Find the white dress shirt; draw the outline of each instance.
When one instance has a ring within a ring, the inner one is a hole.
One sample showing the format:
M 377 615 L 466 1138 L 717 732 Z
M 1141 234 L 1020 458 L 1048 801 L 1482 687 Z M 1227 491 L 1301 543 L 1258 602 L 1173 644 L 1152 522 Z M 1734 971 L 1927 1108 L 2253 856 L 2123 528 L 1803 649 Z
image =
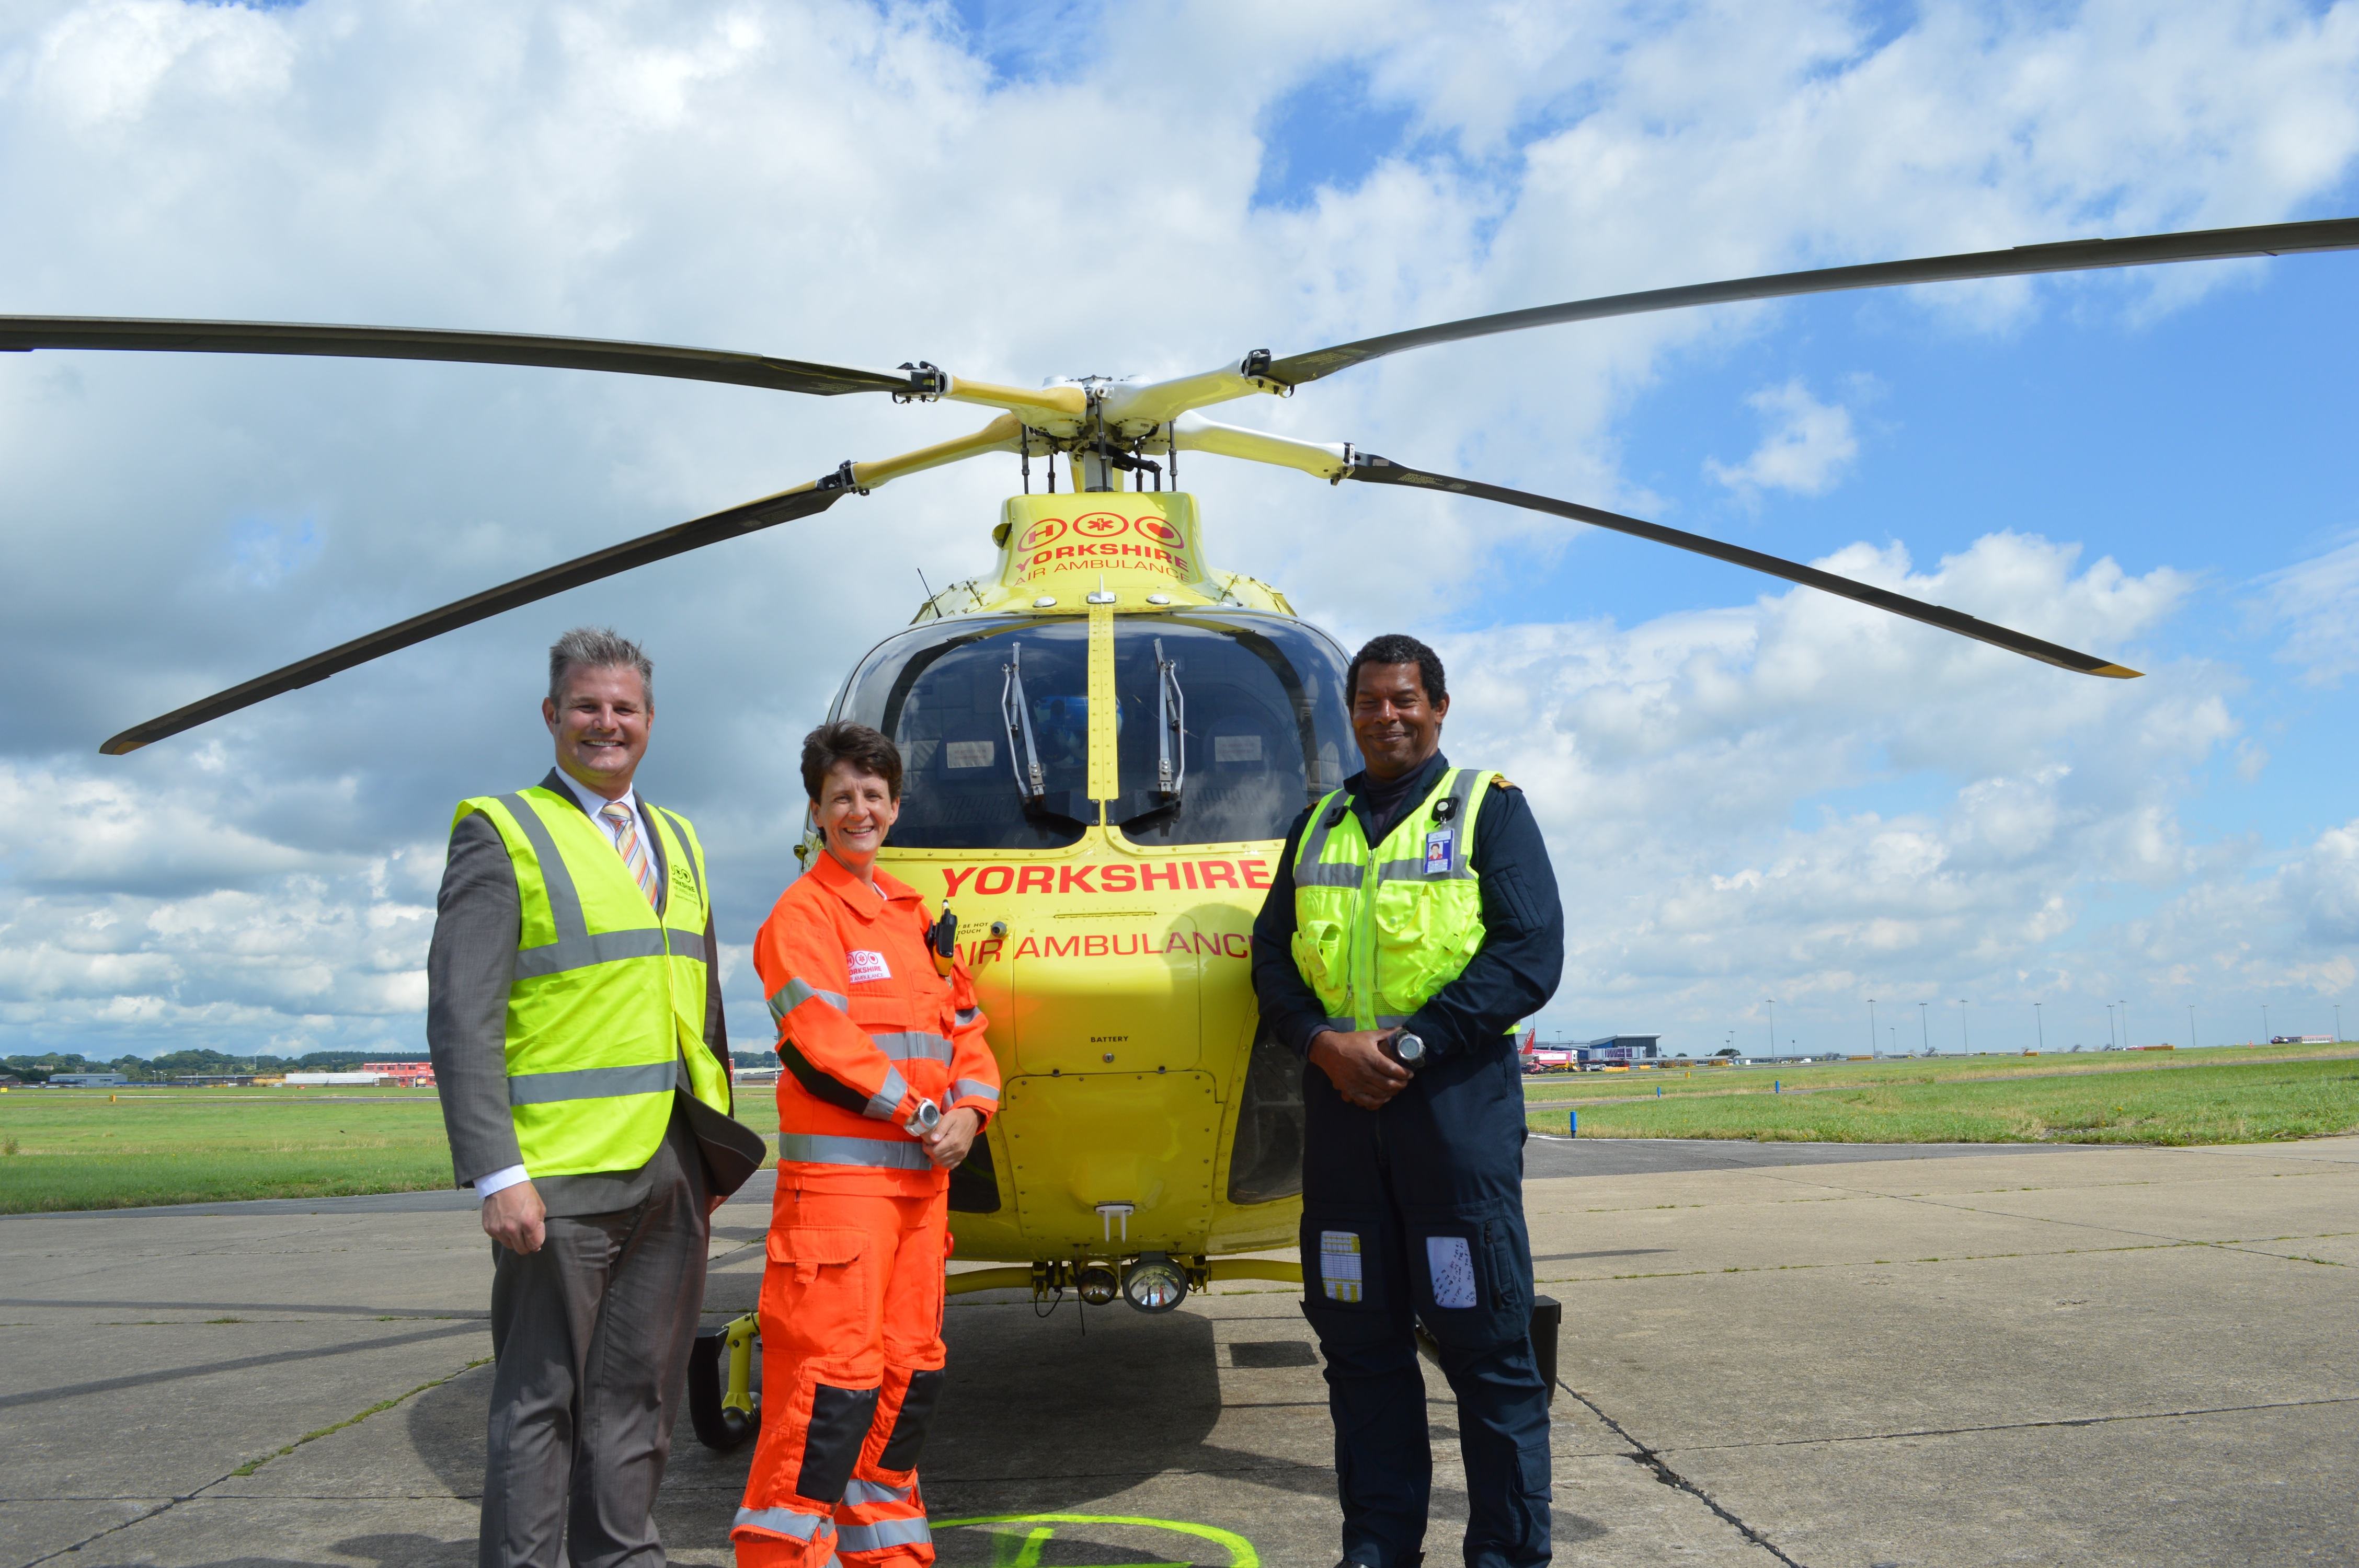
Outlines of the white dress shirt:
M 612 802 L 575 779 L 561 768 L 556 770 L 558 776 L 620 854 L 619 830 L 616 824 L 600 813 Z M 480 1199 L 488 1199 L 493 1194 L 530 1179 L 527 1166 L 519 1163 L 478 1177 L 473 1184 Z M 652 846 L 654 840 L 646 815 L 636 801 L 635 789 L 627 789 L 618 801 L 629 809 L 637 822 L 642 843 Z

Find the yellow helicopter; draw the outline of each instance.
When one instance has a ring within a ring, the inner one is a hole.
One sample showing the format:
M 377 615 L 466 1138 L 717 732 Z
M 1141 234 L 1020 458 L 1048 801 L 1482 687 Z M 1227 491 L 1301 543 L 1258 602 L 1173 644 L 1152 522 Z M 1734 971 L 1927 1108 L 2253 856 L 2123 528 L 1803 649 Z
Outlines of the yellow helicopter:
M 990 1264 L 953 1274 L 953 1292 L 1014 1287 L 1159 1312 L 1221 1278 L 1300 1279 L 1299 1265 L 1249 1256 L 1291 1246 L 1299 1216 L 1303 1108 L 1293 1053 L 1259 1032 L 1249 980 L 1248 934 L 1293 816 L 1358 768 L 1343 688 L 1344 652 L 1268 585 L 1212 566 L 1195 501 L 1177 484 L 1183 452 L 1263 462 L 1331 481 L 1407 486 L 1523 507 L 1699 553 L 1863 602 L 2084 675 L 2135 677 L 2121 665 L 1801 564 L 1614 513 L 1409 466 L 1343 444 L 1317 444 L 1205 419 L 1201 408 L 1297 388 L 1382 355 L 1482 336 L 1627 314 L 1831 291 L 2359 247 L 2359 219 L 2341 219 L 1879 263 L 1657 290 L 1474 318 L 1279 358 L 1261 350 L 1212 371 L 1169 380 L 1056 379 L 1035 390 L 968 379 L 920 361 L 881 371 L 728 351 L 563 338 L 372 327 L 0 316 L 0 350 L 105 350 L 321 355 L 533 365 L 702 380 L 821 395 L 881 392 L 898 403 L 965 402 L 1001 411 L 980 431 L 890 459 L 851 463 L 810 482 L 574 559 L 381 630 L 123 731 L 101 748 L 118 755 L 468 623 L 643 564 L 802 518 L 919 471 L 994 453 L 1015 457 L 1026 481 L 994 527 L 995 568 L 930 596 L 911 622 L 860 659 L 829 708 L 890 734 L 906 758 L 905 807 L 884 856 L 894 872 L 957 914 L 960 950 L 977 979 L 1006 1088 L 1002 1110 L 951 1187 L 957 1257 Z M 692 1411 L 706 1441 L 727 1446 L 756 1421 L 749 1316 L 701 1344 Z

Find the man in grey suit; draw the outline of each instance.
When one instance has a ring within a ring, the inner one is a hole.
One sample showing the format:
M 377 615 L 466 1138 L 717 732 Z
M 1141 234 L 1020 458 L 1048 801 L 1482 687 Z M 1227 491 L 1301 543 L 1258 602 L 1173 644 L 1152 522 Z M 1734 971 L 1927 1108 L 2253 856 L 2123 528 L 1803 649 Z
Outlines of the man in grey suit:
M 652 723 L 652 665 L 636 645 L 610 632 L 577 628 L 552 646 L 545 718 L 558 763 L 535 789 L 463 802 L 452 831 L 429 960 L 429 1035 L 458 1183 L 482 1195 L 482 1227 L 494 1241 L 492 1324 L 495 1361 L 479 1548 L 481 1568 L 555 1565 L 560 1553 L 580 1568 L 661 1568 L 664 1551 L 651 1519 L 701 1309 L 712 1210 L 763 1161 L 763 1140 L 729 1118 L 728 1049 L 701 853 L 685 819 L 639 799 L 632 784 Z

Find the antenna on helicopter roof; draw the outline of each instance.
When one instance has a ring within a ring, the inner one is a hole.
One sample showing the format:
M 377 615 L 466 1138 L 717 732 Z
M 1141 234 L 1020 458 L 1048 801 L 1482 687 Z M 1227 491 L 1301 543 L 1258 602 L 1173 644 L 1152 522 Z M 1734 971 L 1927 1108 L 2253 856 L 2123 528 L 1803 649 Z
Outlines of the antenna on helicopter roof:
M 930 606 L 933 602 L 935 597 L 920 568 L 916 568 L 917 573 L 920 579 L 921 586 L 927 596 L 927 602 Z

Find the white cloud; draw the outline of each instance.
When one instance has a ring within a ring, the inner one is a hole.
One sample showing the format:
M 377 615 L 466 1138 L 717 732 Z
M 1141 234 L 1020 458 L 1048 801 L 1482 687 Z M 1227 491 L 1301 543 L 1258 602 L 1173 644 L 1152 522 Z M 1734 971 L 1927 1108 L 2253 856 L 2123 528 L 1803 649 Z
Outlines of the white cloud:
M 1819 403 L 1799 378 L 1751 394 L 1745 403 L 1761 416 L 1767 428 L 1761 444 L 1741 464 L 1728 465 L 1708 458 L 1703 469 L 1717 482 L 1747 496 L 1767 489 L 1807 495 L 1822 494 L 1835 486 L 1857 455 L 1858 446 L 1850 412 L 1842 406 Z
M 1837 3 L 1610 12 L 1548 5 L 1180 5 L 1154 13 L 1001 6 L 971 40 L 933 7 L 756 0 L 716 8 L 330 0 L 270 11 L 156 0 L 27 0 L 0 18 L 0 308 L 390 321 L 709 343 L 865 363 L 922 357 L 995 380 L 1096 371 L 1160 374 L 1469 313 L 1756 271 L 2142 228 L 2281 219 L 2333 188 L 2359 146 L 2359 6 L 2100 4 L 2058 15 L 1936 7 L 1888 39 Z M 723 878 L 724 934 L 741 939 L 791 871 L 792 742 L 857 653 L 909 612 L 915 563 L 976 568 L 1008 471 L 962 469 L 473 629 L 124 760 L 90 754 L 122 725 L 549 561 L 981 422 L 973 415 L 561 373 L 377 363 L 36 354 L 0 356 L 1 639 L 13 696 L 0 783 L 0 1041 L 410 1041 L 440 832 L 453 799 L 538 775 L 538 650 L 571 621 L 617 620 L 656 647 L 665 699 L 647 786 L 697 816 Z M 1466 682 L 1503 763 L 1549 802 L 1561 853 L 1629 860 L 1575 967 L 1593 994 L 1758 956 L 1822 990 L 1896 953 L 1932 968 L 2064 962 L 2093 887 L 2226 876 L 2173 810 L 2192 768 L 2237 736 L 2234 679 L 2202 665 L 2125 695 L 1804 593 L 1631 625 L 1537 624 L 1457 640 L 1497 661 Z M 1233 416 L 1607 503 L 1645 494 L 1621 463 L 1622 416 L 1680 365 L 1815 306 L 1645 317 L 1408 356 Z M 1223 557 L 1344 631 L 1474 611 L 1495 572 L 1562 546 L 1556 524 L 1430 497 L 1358 494 L 1190 460 Z M 1842 550 L 1829 567 L 2107 652 L 2152 635 L 2187 592 L 2186 572 L 2080 563 L 2070 546 L 1998 532 L 1921 575 L 1897 546 Z M 1411 110 L 1415 139 L 1299 211 L 1254 211 L 1266 111 L 1305 80 L 1349 65 Z M 2014 330 L 2059 297 L 2095 313 L 2172 308 L 2235 273 L 2216 268 L 2169 277 L 1924 291 L 1885 306 L 1962 333 Z M 1727 470 L 1756 488 L 1821 493 L 1854 458 L 1849 416 L 1794 382 L 1762 409 L 1793 427 Z M 1090 46 L 1026 52 L 1044 29 Z
M 2359 667 L 2359 643 L 2354 643 L 2353 626 L 2359 622 L 2359 535 L 2333 548 L 2270 575 L 2263 580 L 2273 612 L 2286 633 L 2279 660 L 2301 666 L 2303 680 L 2314 686 L 2334 686 Z
M 2128 685 L 2069 676 L 1799 588 L 1737 609 L 1638 624 L 1518 627 L 1451 640 L 1453 759 L 1498 766 L 1527 790 L 1546 827 L 1571 918 L 1568 979 L 1551 1015 L 1570 1026 L 1610 1026 L 1620 1009 L 1643 1002 L 1650 1026 L 1689 1031 L 1747 1014 L 1766 977 L 1778 977 L 1781 1001 L 1836 1003 L 1872 995 L 2018 993 L 2027 971 L 2058 987 L 2072 967 L 2051 946 L 2074 926 L 2092 890 L 2123 884 L 2171 888 L 2207 872 L 2175 813 L 2201 759 L 2234 738 L 2225 672 L 2187 663 Z M 2190 585 L 2167 569 L 2132 579 L 2105 560 L 2075 572 L 2071 550 L 2002 533 L 1924 575 L 1860 547 L 1818 563 L 2015 625 L 2079 624 L 2110 647 L 2162 627 Z M 1939 781 L 1925 806 L 1842 805 L 1905 778 Z

